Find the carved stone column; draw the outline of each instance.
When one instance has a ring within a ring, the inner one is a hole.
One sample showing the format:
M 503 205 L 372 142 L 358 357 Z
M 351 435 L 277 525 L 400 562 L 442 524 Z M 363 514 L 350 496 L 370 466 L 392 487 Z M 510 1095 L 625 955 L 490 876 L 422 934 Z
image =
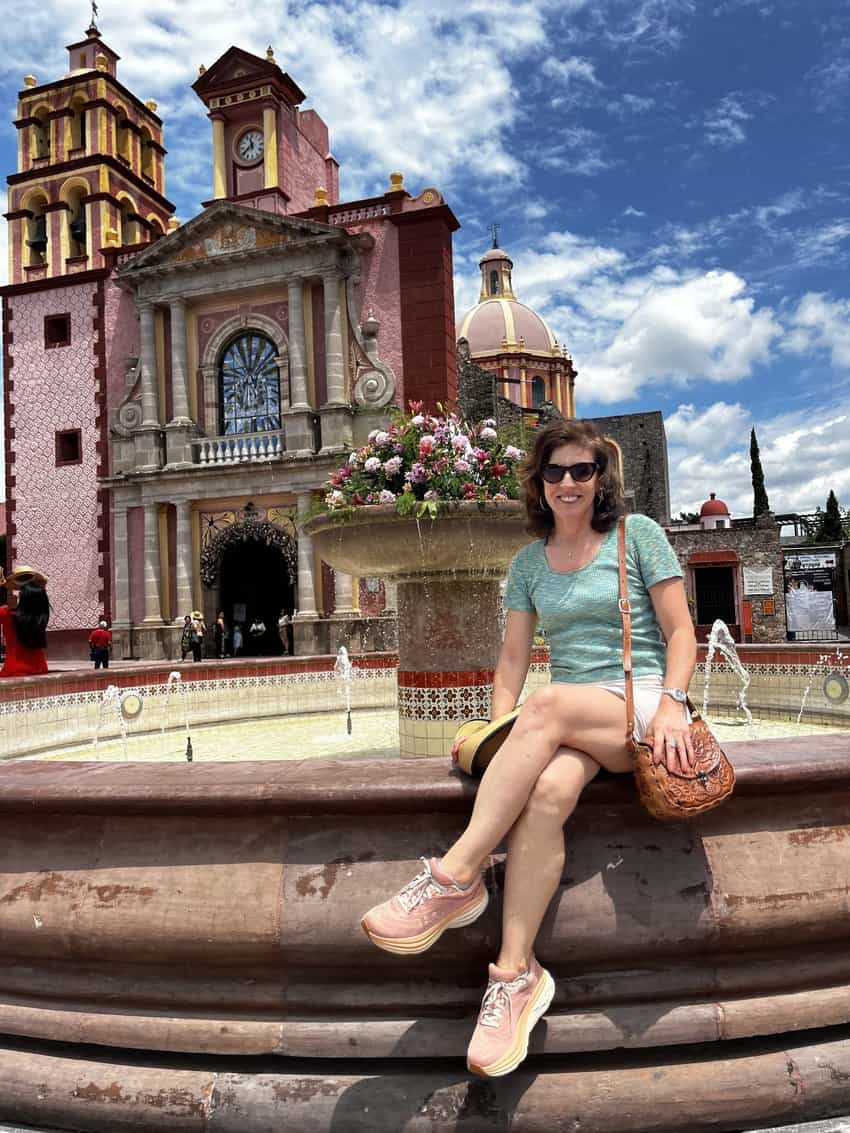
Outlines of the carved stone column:
M 276 187 L 278 183 L 277 127 L 277 116 L 276 107 L 272 104 L 263 106 L 264 158 L 264 188 Z
M 184 299 L 178 298 L 170 301 L 171 329 L 171 348 L 172 394 L 173 411 L 172 424 L 191 425 L 188 380 L 188 358 L 185 315 L 186 306 Z
M 342 313 L 340 299 L 340 278 L 336 275 L 324 276 L 324 297 L 327 387 L 327 406 L 333 407 L 345 403 L 343 350 L 342 335 Z
M 137 305 L 140 319 L 140 365 L 142 408 L 142 428 L 159 427 L 156 362 L 154 307 L 152 303 L 144 302 Z
M 127 507 L 123 506 L 115 506 L 113 518 L 114 576 L 114 628 L 124 628 L 130 625 L 130 593 Z
M 152 303 L 143 301 L 137 304 L 140 321 L 140 338 L 139 367 L 141 391 L 142 420 L 133 437 L 135 469 L 143 471 L 158 470 L 162 465 L 162 436 L 159 418 L 155 334 L 155 309 Z
M 183 299 L 177 298 L 170 301 L 171 333 L 171 355 L 172 419 L 166 427 L 167 463 L 170 467 L 184 467 L 192 464 L 191 440 L 193 425 L 190 415 L 188 379 L 188 355 L 186 333 L 185 303 Z
M 335 615 L 344 615 L 356 613 L 353 603 L 353 576 L 334 569 Z
M 337 273 L 323 276 L 324 293 L 327 399 L 320 411 L 322 436 L 322 452 L 338 452 L 351 445 L 352 438 L 352 410 L 346 399 L 342 325 L 343 313 L 340 297 L 341 279 Z
M 212 123 L 213 157 L 213 199 L 220 199 L 227 196 L 226 177 L 225 128 L 224 117 L 218 112 L 214 112 L 209 115 Z
M 159 534 L 159 506 L 157 502 L 147 501 L 144 506 L 144 622 L 158 624 L 162 622 L 161 584 Z
M 311 537 L 299 532 L 297 551 L 297 619 L 318 617 L 317 613 L 313 572 L 314 560 Z M 297 495 L 297 519 L 302 522 L 310 514 L 311 498 L 309 491 Z
M 176 605 L 175 622 L 182 623 L 184 615 L 192 610 L 194 603 L 194 551 L 192 535 L 192 519 L 191 502 L 183 500 L 176 503 Z
M 290 407 L 285 412 L 285 443 L 287 451 L 309 454 L 315 450 L 313 423 L 313 410 L 308 401 L 307 378 L 307 356 L 304 314 L 303 280 L 299 278 L 290 282 L 288 286 L 289 375 Z

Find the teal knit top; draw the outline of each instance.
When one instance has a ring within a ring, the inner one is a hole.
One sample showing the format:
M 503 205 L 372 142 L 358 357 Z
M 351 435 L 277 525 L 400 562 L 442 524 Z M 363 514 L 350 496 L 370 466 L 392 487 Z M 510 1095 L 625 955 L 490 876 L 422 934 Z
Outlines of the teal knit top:
M 507 609 L 536 613 L 549 645 L 552 682 L 597 683 L 622 679 L 622 629 L 619 608 L 617 538 L 616 525 L 606 533 L 596 556 L 585 566 L 573 571 L 556 571 L 549 566 L 543 539 L 529 544 L 516 554 L 510 566 L 504 602 Z M 662 528 L 647 516 L 632 513 L 626 520 L 626 535 L 628 588 L 632 612 L 632 655 L 634 676 L 665 674 L 666 648 L 648 590 L 658 582 L 684 574 Z

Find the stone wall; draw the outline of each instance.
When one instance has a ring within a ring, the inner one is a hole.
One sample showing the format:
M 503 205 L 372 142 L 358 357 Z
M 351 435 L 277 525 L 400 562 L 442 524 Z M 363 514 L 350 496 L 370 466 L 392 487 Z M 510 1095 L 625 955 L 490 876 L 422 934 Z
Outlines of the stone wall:
M 752 639 L 754 643 L 776 643 L 786 641 L 786 620 L 783 578 L 783 560 L 779 527 L 770 516 L 761 517 L 751 526 L 734 526 L 726 529 L 678 531 L 674 528 L 668 530 L 667 534 L 685 572 L 689 595 L 693 597 L 693 569 L 688 566 L 691 554 L 709 551 L 734 551 L 740 560 L 737 572 L 738 600 L 749 600 L 752 610 Z M 763 568 L 769 567 L 773 569 L 774 592 L 772 596 L 743 596 L 743 567 Z M 775 612 L 772 616 L 764 613 L 764 600 L 769 597 L 773 600 Z
M 612 438 L 618 445 L 622 453 L 625 488 L 633 511 L 647 515 L 663 525 L 670 521 L 670 500 L 666 434 L 661 411 L 592 418 L 591 422 L 605 435 Z

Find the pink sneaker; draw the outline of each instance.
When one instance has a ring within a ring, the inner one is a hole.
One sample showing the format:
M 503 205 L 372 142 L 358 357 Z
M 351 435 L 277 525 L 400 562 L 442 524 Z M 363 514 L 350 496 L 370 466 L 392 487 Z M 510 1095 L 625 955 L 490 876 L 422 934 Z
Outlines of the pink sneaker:
M 555 984 L 550 974 L 532 957 L 528 970 L 519 975 L 499 969 L 491 963 L 489 967 L 489 983 L 483 999 L 477 1023 L 468 1049 L 467 1066 L 470 1071 L 481 1076 L 492 1077 L 506 1075 L 516 1068 L 527 1056 L 530 1034 L 536 1024 L 548 1009 L 555 994 Z
M 484 912 L 488 904 L 489 895 L 481 877 L 466 887 L 461 887 L 431 859 L 421 858 L 425 869 L 406 885 L 393 897 L 369 910 L 360 923 L 373 944 L 387 951 L 400 954 L 416 954 L 426 951 L 447 929 L 462 927 L 472 923 Z

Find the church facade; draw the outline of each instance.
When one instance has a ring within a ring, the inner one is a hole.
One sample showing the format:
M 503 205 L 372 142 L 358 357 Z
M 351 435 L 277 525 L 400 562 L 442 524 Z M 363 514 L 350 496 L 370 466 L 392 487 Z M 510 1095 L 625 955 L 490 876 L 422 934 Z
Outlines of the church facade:
M 229 624 L 260 622 L 266 629 L 254 652 L 279 652 L 278 617 L 292 614 L 297 652 L 327 652 L 360 633 L 374 646 L 391 621 L 382 584 L 333 573 L 296 530 L 330 473 L 385 415 L 390 402 L 456 400 L 451 234 L 459 225 L 437 188 L 409 193 L 396 172 L 383 195 L 342 203 L 327 128 L 315 111 L 299 109 L 306 95 L 274 61 L 231 48 L 193 84 L 212 122 L 213 192 L 201 213 L 181 225 L 164 193 L 165 152 L 155 103 L 138 100 L 117 78 L 118 58 L 92 26 L 82 42 L 69 46 L 69 74 L 44 85 L 28 75 L 18 105 L 19 164 L 9 179 L 10 282 L 3 290 L 8 561 L 36 563 L 51 579 L 51 653 L 75 652 L 102 615 L 113 624 L 118 656 L 174 657 L 184 615 L 199 609 L 210 626 L 220 610 Z

